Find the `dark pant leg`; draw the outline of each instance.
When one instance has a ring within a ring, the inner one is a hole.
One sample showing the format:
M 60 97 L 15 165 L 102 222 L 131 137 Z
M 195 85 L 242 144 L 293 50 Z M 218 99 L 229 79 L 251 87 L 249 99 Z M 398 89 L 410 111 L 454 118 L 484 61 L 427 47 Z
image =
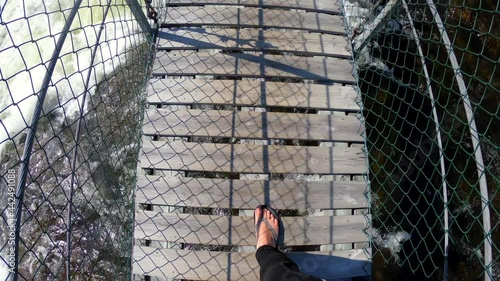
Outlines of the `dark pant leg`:
M 256 254 L 256 258 L 260 266 L 260 281 L 283 281 L 287 280 L 292 281 L 321 281 L 321 279 L 314 277 L 301 273 L 297 265 L 284 254 L 280 252 L 276 249 L 270 246 L 262 246 L 257 250 Z

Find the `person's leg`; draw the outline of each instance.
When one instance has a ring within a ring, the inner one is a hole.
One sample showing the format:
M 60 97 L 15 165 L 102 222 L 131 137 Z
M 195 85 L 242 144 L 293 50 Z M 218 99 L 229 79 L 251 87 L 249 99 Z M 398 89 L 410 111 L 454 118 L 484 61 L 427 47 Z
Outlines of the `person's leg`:
M 279 234 L 279 224 L 278 220 L 269 210 L 256 208 L 255 213 L 255 223 L 257 224 L 261 218 L 269 223 L 269 225 L 264 222 L 261 223 L 257 235 L 257 247 L 256 258 L 260 266 L 260 281 L 279 281 L 283 280 L 298 281 L 321 281 L 318 278 L 306 275 L 300 272 L 298 266 L 283 253 L 280 252 L 276 249 L 277 243 L 272 230 L 268 227 L 274 228 L 274 233 Z
M 257 260 L 260 266 L 260 281 L 279 281 L 283 280 L 298 281 L 321 281 L 321 279 L 314 277 L 301 273 L 299 267 L 283 253 L 274 248 L 270 246 L 262 246 L 257 250 L 256 255 Z

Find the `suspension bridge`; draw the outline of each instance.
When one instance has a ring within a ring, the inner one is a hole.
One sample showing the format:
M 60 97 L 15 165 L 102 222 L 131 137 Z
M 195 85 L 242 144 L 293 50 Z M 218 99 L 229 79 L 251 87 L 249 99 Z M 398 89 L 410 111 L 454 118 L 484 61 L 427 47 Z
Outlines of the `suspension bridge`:
M 167 18 L 160 23 L 151 78 L 148 85 L 140 163 L 142 173 L 137 184 L 133 273 L 142 276 L 195 280 L 258 280 L 259 269 L 254 256 L 256 242 L 252 215 L 254 207 L 267 203 L 281 212 L 285 231 L 284 242 L 291 258 L 307 273 L 330 280 L 370 275 L 368 239 L 364 231 L 369 224 L 364 213 L 368 206 L 364 194 L 366 186 L 362 176 L 366 171 L 366 162 L 361 135 L 363 128 L 359 119 L 350 58 L 350 47 L 344 35 L 343 19 L 338 6 L 325 1 L 253 1 L 169 1 Z M 221 216 L 215 215 L 214 210 L 228 210 Z

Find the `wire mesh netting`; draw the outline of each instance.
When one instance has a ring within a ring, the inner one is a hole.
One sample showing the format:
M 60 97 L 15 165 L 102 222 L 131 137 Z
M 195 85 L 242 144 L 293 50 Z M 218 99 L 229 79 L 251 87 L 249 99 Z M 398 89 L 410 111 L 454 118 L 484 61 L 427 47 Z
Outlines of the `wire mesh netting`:
M 132 12 L 140 6 L 131 7 L 126 1 L 89 0 L 85 1 L 7 1 L 0 1 L 0 192 L 0 280 L 70 280 L 127 280 L 130 275 L 133 215 L 133 195 L 143 99 L 141 92 L 145 80 L 150 51 L 150 35 L 148 30 L 142 30 Z
M 497 280 L 499 272 L 499 118 L 498 58 L 500 29 L 497 0 L 404 0 L 366 1 L 218 0 L 120 1 L 116 0 L 34 1 L 17 2 L 0 0 L 0 213 L 0 280 L 88 280 L 213 280 L 258 280 L 253 209 L 260 204 L 268 204 L 277 209 L 284 227 L 279 246 L 306 272 L 328 279 L 341 278 L 387 280 Z
M 409 1 L 345 1 L 344 6 L 354 49 L 366 128 L 366 138 L 370 168 L 374 253 L 373 260 L 375 280 L 392 276 L 395 280 L 407 279 L 426 280 L 498 280 L 500 252 L 499 247 L 499 157 L 499 73 L 498 68 L 500 33 L 498 1 Z
M 366 188 L 362 175 L 366 169 L 354 90 L 352 72 L 338 4 L 333 7 L 295 4 L 300 11 L 288 11 L 286 2 L 275 1 L 262 9 L 261 4 L 251 0 L 244 9 L 236 3 L 206 7 L 189 1 L 172 1 L 166 9 L 162 0 L 142 8 L 136 1 L 90 1 L 27 3 L 20 5 L 5 0 L 2 7 L 2 92 L 2 198 L 6 207 L 2 210 L 1 279 L 44 280 L 125 280 L 132 277 L 143 279 L 174 277 L 205 280 L 223 277 L 256 279 L 255 238 L 252 209 L 265 202 L 278 209 L 287 233 L 282 247 L 301 267 L 306 273 L 323 269 L 324 276 L 368 276 L 369 272 L 365 211 L 368 206 L 363 194 Z M 157 52 L 150 81 L 146 82 L 148 65 L 152 54 L 150 35 L 157 35 Z M 152 22 L 161 24 L 158 34 L 152 34 L 145 15 L 161 20 Z M 134 189 L 140 140 L 142 144 L 136 195 Z M 317 41 L 326 39 L 334 49 L 326 51 Z M 145 113 L 141 89 L 148 83 Z M 283 25 L 288 31 L 273 30 Z M 317 16 L 327 22 L 314 22 Z
M 339 4 L 325 1 L 187 1 L 169 1 L 157 35 L 155 57 L 147 93 L 139 178 L 136 193 L 137 205 L 133 270 L 136 279 L 225 280 L 259 280 L 259 266 L 255 257 L 256 239 L 253 211 L 258 205 L 267 204 L 278 210 L 284 229 L 279 248 L 290 256 L 304 272 L 327 279 L 356 277 L 364 281 L 370 273 L 368 240 L 365 233 L 367 204 L 364 194 L 366 187 L 363 175 L 366 171 L 361 122 L 359 115 L 349 50 Z

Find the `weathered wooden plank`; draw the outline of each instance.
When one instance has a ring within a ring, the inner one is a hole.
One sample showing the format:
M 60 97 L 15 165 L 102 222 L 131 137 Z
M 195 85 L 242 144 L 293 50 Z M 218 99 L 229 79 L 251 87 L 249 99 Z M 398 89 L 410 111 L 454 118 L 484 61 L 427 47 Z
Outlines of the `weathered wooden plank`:
M 334 110 L 355 112 L 359 111 L 359 107 L 356 103 L 357 94 L 352 86 L 308 84 L 300 83 L 288 83 L 248 80 L 214 80 L 210 81 L 198 79 L 156 79 L 149 83 L 147 101 L 153 104 L 208 104 L 219 105 L 252 106 L 286 107 Z
M 302 9 L 308 11 L 312 11 L 335 14 L 341 14 L 341 8 L 338 1 L 326 0 L 264 0 L 266 1 L 258 0 L 169 0 L 167 6 L 188 6 L 211 5 L 224 5 L 252 7 L 271 8 L 296 9 Z
M 136 203 L 146 204 L 176 206 L 195 207 L 222 208 L 252 209 L 259 205 L 268 204 L 277 209 L 305 209 L 314 208 L 318 209 L 361 208 L 368 208 L 368 203 L 364 196 L 367 185 L 361 182 L 339 181 L 324 182 L 302 181 L 290 181 L 238 180 L 195 178 L 148 176 L 139 176 L 137 183 L 136 198 Z
M 154 63 L 152 72 L 154 76 L 193 76 L 200 75 L 223 76 L 232 76 L 262 78 L 294 78 L 345 83 L 354 83 L 355 79 L 352 75 L 352 66 L 347 59 L 330 58 L 269 55 L 265 55 L 241 53 L 216 53 L 216 54 L 188 52 L 180 52 L 158 53 Z
M 190 110 L 182 109 L 175 110 L 168 108 L 163 109 L 152 108 L 145 112 L 145 118 L 143 128 L 143 135 L 168 136 L 226 137 L 231 138 L 312 140 L 352 142 L 363 142 L 360 132 L 361 123 L 354 115 L 323 115 L 300 113 L 265 112 L 245 111 Z
M 345 31 L 342 17 L 338 15 L 334 15 L 319 13 L 311 13 L 300 11 L 293 11 L 266 9 L 210 6 L 204 7 L 169 7 L 165 21 L 161 25 L 161 27 L 200 26 L 226 26 L 242 28 L 272 28 L 302 30 L 335 34 L 344 35 Z
M 282 52 L 317 55 L 333 56 L 347 58 L 351 58 L 351 54 L 348 50 L 348 44 L 345 38 L 339 35 L 335 35 L 314 33 L 273 30 L 245 29 L 198 28 L 179 28 L 177 29 L 162 29 L 158 34 L 157 50 L 216 49 L 224 49 L 254 52 L 258 51 L 273 52 L 277 51 Z
M 155 212 L 151 211 L 137 211 L 135 217 L 135 239 L 140 239 L 181 243 L 248 246 L 256 243 L 253 217 L 232 216 L 232 217 Z M 302 217 L 281 217 L 285 232 L 283 240 L 285 245 L 313 245 L 367 242 L 367 237 L 363 230 L 366 226 L 365 216 L 306 216 Z
M 191 171 L 232 172 L 241 173 L 288 173 L 295 174 L 299 173 L 308 174 L 361 174 L 366 172 L 365 157 L 361 148 L 349 147 L 317 147 L 283 146 L 274 145 L 268 146 L 245 144 L 223 144 L 201 143 L 175 142 L 170 143 L 162 141 L 144 141 L 143 146 L 143 154 L 140 161 L 141 168 L 150 169 L 161 169 Z
M 163 249 L 135 246 L 133 250 L 133 273 L 137 274 L 162 277 L 173 279 L 202 280 L 218 280 L 222 281 L 233 280 L 259 281 L 259 268 L 254 253 L 236 252 L 218 252 Z M 362 250 L 351 250 L 347 251 L 315 252 L 295 252 L 286 254 L 299 266 L 302 272 L 327 280 L 361 276 L 368 276 L 371 270 L 370 263 L 367 258 L 366 253 Z

